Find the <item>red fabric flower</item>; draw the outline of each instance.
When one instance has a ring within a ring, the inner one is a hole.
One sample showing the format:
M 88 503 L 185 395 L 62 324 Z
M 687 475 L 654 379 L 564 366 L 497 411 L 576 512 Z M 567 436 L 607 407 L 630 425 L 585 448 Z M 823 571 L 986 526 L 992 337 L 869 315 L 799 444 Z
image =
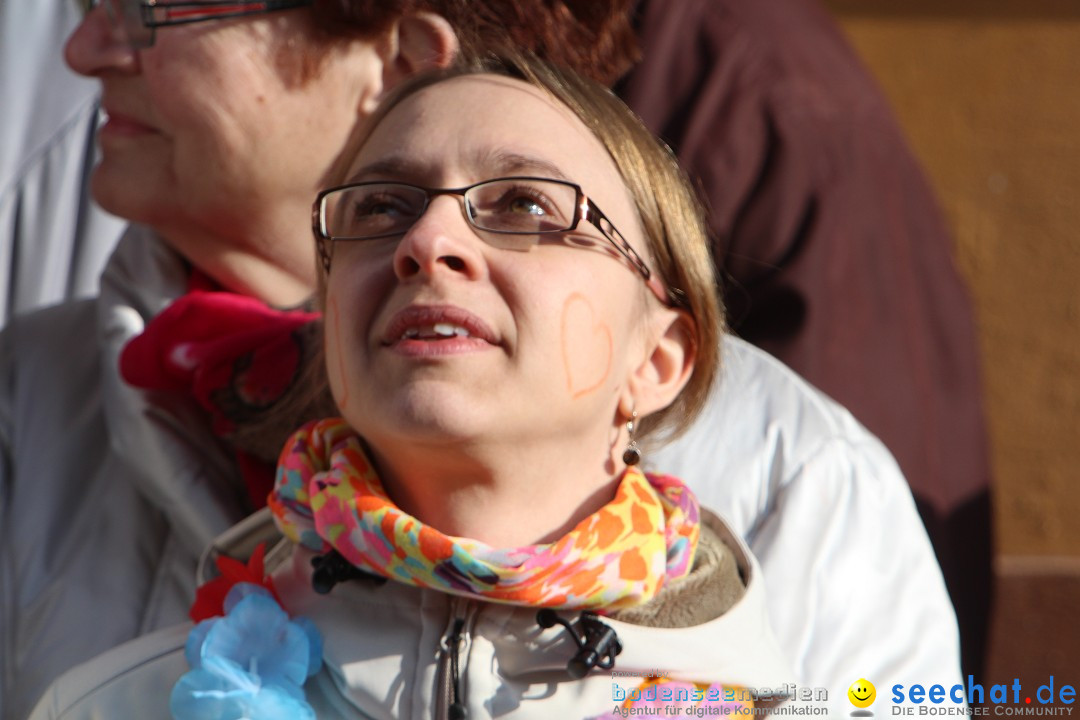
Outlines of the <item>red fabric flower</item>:
M 304 326 L 321 318 L 319 314 L 302 310 L 277 310 L 254 298 L 214 289 L 212 282 L 201 273 L 193 272 L 188 293 L 179 298 L 148 322 L 142 333 L 128 341 L 118 360 L 122 377 L 134 387 L 190 394 L 209 414 L 215 434 L 228 439 L 238 425 L 266 411 L 286 392 L 302 371 L 302 345 L 298 334 Z M 262 508 L 273 484 L 274 466 L 237 450 L 239 467 L 254 508 Z
M 219 556 L 215 561 L 220 572 L 219 576 L 199 587 L 196 592 L 196 598 L 189 611 L 189 617 L 196 623 L 206 619 L 225 615 L 224 602 L 228 592 L 238 583 L 250 583 L 266 588 L 274 597 L 278 604 L 282 605 L 271 578 L 264 572 L 265 543 L 259 543 L 246 564 L 235 559 L 225 556 Z
M 223 436 L 231 432 L 235 421 L 229 408 L 221 406 L 219 396 L 226 388 L 243 410 L 265 408 L 281 396 L 299 371 L 300 354 L 291 334 L 299 328 L 318 319 L 320 314 L 298 310 L 278 311 L 256 299 L 228 292 L 192 291 L 178 299 L 147 323 L 142 333 L 127 342 L 120 356 L 120 374 L 130 384 L 140 388 L 190 393 L 212 415 L 214 431 Z

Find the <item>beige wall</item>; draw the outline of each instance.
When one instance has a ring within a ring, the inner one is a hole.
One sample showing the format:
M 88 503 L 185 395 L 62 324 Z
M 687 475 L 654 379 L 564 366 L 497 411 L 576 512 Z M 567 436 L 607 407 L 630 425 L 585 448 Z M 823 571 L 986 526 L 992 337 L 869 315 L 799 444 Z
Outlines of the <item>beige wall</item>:
M 973 292 L 979 325 L 995 472 L 996 538 L 999 554 L 1080 556 L 1080 0 L 826 0 L 828 5 L 890 97 L 897 115 L 939 196 L 954 233 L 958 263 Z

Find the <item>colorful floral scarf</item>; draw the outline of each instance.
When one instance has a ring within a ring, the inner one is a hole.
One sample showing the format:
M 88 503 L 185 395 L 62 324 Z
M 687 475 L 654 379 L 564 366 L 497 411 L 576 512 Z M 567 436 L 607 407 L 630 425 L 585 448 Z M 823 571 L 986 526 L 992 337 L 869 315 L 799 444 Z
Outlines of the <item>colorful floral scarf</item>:
M 398 581 L 462 596 L 518 605 L 583 610 L 612 610 L 641 604 L 655 597 L 666 581 L 685 576 L 690 571 L 700 531 L 698 501 L 682 482 L 670 476 L 645 475 L 633 467 L 627 469 L 613 500 L 554 543 L 500 550 L 472 540 L 447 536 L 398 509 L 389 498 L 364 453 L 359 437 L 339 418 L 307 424 L 287 443 L 279 462 L 275 489 L 268 500 L 278 526 L 290 539 L 320 553 L 334 549 L 356 567 Z

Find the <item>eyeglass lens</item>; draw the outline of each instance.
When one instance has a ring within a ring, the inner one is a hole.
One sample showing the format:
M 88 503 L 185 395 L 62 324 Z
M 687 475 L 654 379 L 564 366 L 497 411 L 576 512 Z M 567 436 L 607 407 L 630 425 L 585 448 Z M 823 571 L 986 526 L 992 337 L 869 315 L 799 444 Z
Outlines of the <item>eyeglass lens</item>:
M 107 16 L 112 26 L 122 32 L 124 40 L 134 48 L 139 49 L 147 48 L 153 45 L 154 37 L 154 28 L 146 26 L 143 16 L 143 5 L 141 0 L 82 0 L 81 4 L 87 13 L 104 3 Z
M 575 224 L 578 191 L 575 186 L 551 180 L 518 178 L 485 182 L 452 194 L 464 194 L 467 219 L 474 227 L 496 233 L 514 235 L 531 235 L 565 231 Z M 426 210 L 430 196 L 443 193 L 403 184 L 391 183 L 370 183 L 345 188 L 326 196 L 323 216 L 326 234 L 337 239 L 371 239 L 401 234 L 407 231 Z M 496 244 L 528 247 L 533 241 L 529 238 L 500 238 Z

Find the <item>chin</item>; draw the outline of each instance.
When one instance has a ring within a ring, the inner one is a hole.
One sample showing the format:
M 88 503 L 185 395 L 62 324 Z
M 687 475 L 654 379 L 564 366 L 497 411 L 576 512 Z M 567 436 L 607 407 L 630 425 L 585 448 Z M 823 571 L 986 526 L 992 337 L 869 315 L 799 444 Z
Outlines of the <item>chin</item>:
M 163 215 L 168 203 L 176 194 L 169 184 L 162 181 L 163 170 L 160 166 L 130 158 L 123 154 L 106 152 L 91 174 L 90 185 L 92 197 L 107 212 L 130 221 L 150 225 Z
M 429 397 L 405 397 L 380 403 L 381 412 L 357 414 L 352 418 L 346 416 L 346 420 L 363 436 L 375 445 L 382 438 L 399 442 L 416 442 L 428 444 L 456 444 L 491 433 L 491 428 L 486 426 L 470 404 L 459 400 L 452 402 Z
M 388 425 L 396 435 L 417 440 L 435 443 L 446 442 L 460 443 L 481 434 L 468 417 L 461 417 L 461 413 L 431 413 L 418 411 L 406 414 Z

